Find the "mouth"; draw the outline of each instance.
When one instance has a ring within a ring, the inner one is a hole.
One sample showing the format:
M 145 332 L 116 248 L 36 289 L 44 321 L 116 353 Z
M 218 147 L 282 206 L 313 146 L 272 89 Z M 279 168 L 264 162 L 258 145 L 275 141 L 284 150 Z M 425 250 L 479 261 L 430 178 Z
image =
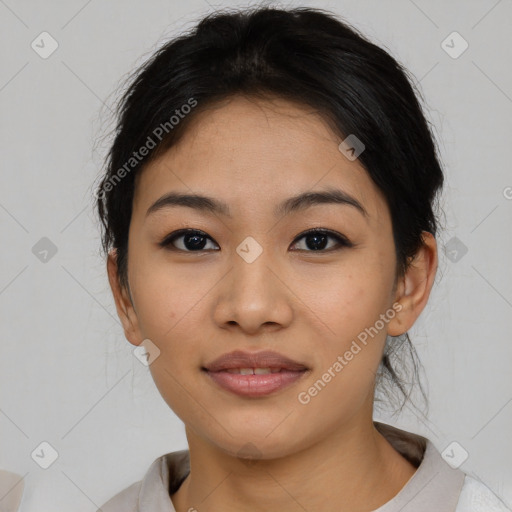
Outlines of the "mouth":
M 303 378 L 305 374 L 309 372 L 309 368 L 302 364 L 275 352 L 270 351 L 255 353 L 236 351 L 220 357 L 201 369 L 216 385 L 236 395 L 251 398 L 263 397 L 275 393 L 296 383 Z
M 274 373 L 279 373 L 283 371 L 288 371 L 283 368 L 273 368 L 267 367 L 269 368 L 232 368 L 224 370 L 220 370 L 229 373 L 247 375 L 262 375 Z

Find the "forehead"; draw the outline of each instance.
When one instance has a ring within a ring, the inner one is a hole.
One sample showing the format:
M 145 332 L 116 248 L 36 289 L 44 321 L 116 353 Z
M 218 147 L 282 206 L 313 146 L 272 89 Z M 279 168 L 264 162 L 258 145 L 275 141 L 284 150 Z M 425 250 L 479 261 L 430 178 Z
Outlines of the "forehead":
M 373 223 L 381 224 L 388 214 L 384 198 L 358 160 L 350 161 L 337 149 L 342 139 L 332 131 L 326 121 L 313 109 L 280 99 L 258 100 L 237 96 L 197 113 L 179 142 L 151 163 L 137 176 L 134 203 L 134 215 L 144 215 L 153 202 L 167 192 L 198 193 L 216 197 L 233 206 L 233 210 L 270 211 L 286 197 L 326 187 L 342 189 L 363 204 Z

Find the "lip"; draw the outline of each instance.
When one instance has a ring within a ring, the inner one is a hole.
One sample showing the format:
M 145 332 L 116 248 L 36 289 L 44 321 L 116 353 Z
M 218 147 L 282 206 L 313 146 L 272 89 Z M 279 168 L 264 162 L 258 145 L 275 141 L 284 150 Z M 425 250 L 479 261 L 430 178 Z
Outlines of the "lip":
M 275 351 L 263 351 L 255 353 L 245 352 L 246 351 L 237 350 L 232 352 L 224 354 L 203 367 L 210 372 L 216 372 L 229 369 L 240 368 L 277 368 L 292 371 L 299 371 L 309 369 L 305 365 L 289 358 Z
M 265 396 L 283 389 L 297 382 L 309 371 L 308 367 L 283 355 L 273 351 L 267 351 L 251 353 L 238 350 L 222 355 L 201 369 L 218 385 L 224 389 L 240 396 L 255 398 Z M 238 368 L 269 368 L 273 370 L 280 369 L 278 373 L 262 374 L 251 374 L 247 375 L 230 373 L 226 370 Z

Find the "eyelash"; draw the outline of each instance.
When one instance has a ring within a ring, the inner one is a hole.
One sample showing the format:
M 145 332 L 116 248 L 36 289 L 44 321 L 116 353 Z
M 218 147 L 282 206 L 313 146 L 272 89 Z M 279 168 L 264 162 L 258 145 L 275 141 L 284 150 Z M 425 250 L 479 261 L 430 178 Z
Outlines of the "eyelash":
M 326 253 L 342 249 L 343 248 L 349 248 L 355 245 L 346 238 L 346 237 L 336 232 L 327 229 L 313 228 L 302 233 L 296 237 L 292 245 L 294 245 L 300 240 L 309 235 L 315 234 L 326 235 L 330 238 L 336 239 L 338 243 L 338 247 L 327 249 L 312 250 L 302 249 L 295 249 L 294 251 L 300 252 L 321 253 Z M 172 246 L 172 243 L 185 235 L 197 235 L 213 241 L 213 239 L 204 232 L 196 229 L 180 229 L 165 237 L 159 244 L 160 246 L 165 248 L 170 251 L 178 251 L 188 253 L 200 253 L 206 251 L 212 251 L 207 249 L 202 249 L 195 251 L 180 249 Z

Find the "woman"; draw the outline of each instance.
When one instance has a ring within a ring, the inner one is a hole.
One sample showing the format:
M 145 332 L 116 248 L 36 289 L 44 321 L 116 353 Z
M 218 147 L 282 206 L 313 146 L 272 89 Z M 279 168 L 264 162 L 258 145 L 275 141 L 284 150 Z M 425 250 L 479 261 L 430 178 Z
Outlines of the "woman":
M 377 387 L 390 380 L 408 398 L 399 348 L 413 353 L 407 334 L 428 301 L 437 268 L 435 201 L 444 181 L 434 141 L 405 70 L 387 53 L 327 12 L 310 8 L 289 9 L 260 8 L 249 11 L 211 14 L 192 31 L 164 45 L 136 74 L 120 103 L 118 128 L 97 193 L 109 279 L 125 335 L 148 366 L 162 397 L 185 425 L 189 449 L 164 455 L 154 462 L 142 480 L 121 492 L 102 507 L 103 512 L 124 511 L 351 511 L 504 511 L 507 507 L 485 487 L 446 462 L 428 439 L 372 420 Z

